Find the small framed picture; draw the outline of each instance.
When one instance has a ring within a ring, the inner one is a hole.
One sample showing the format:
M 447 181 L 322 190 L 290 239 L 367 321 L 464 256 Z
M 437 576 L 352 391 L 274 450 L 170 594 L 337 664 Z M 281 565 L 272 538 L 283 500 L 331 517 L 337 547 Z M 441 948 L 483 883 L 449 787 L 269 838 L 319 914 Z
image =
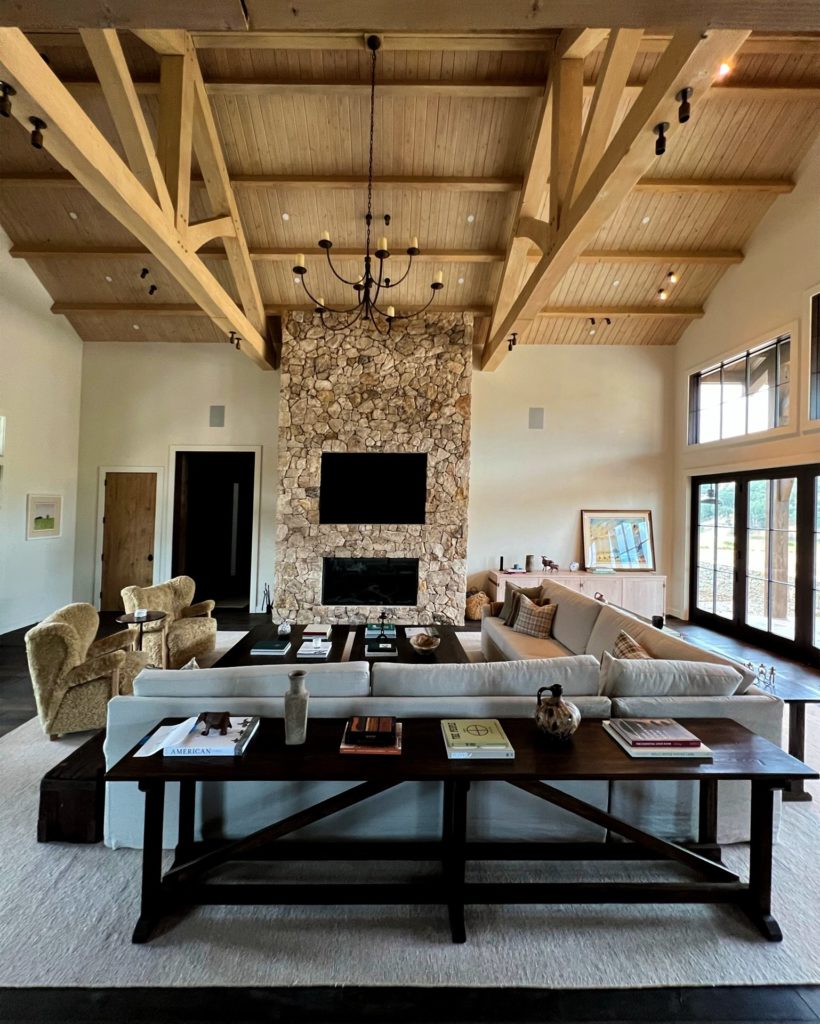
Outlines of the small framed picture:
M 27 520 L 26 539 L 37 539 L 51 537 L 59 537 L 61 533 L 62 496 L 58 495 L 28 495 L 27 504 Z

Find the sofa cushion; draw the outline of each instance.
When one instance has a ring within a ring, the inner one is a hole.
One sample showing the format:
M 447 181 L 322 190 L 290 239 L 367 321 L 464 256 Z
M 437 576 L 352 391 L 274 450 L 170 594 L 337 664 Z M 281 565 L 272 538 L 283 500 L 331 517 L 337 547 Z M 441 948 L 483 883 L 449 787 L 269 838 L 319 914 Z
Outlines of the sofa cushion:
M 546 639 L 550 637 L 552 624 L 558 605 L 551 604 L 539 605 L 522 595 L 519 599 L 518 611 L 513 626 L 516 632 L 540 639 Z
M 538 600 L 541 596 L 541 586 L 527 588 L 508 583 L 505 592 L 505 597 L 500 616 L 508 626 L 513 626 L 518 612 L 519 602 L 520 596 L 525 596 L 531 600 Z
M 732 696 L 742 682 L 742 676 L 733 667 L 714 664 L 672 660 L 615 659 L 605 651 L 601 664 L 599 694 L 614 697 L 647 696 Z
M 598 602 L 553 581 L 545 579 L 542 583 L 542 599 L 548 598 L 551 603 L 558 606 L 552 629 L 552 636 L 574 654 L 588 653 L 587 646 L 590 635 L 603 606 Z
M 597 661 L 589 656 L 577 656 L 466 664 L 435 664 L 431 665 L 378 662 L 373 666 L 372 687 L 373 697 L 396 696 L 474 696 L 478 697 L 519 695 L 533 697 L 533 714 L 535 707 L 535 694 L 540 687 L 560 683 L 566 694 L 588 695 L 597 693 L 598 667 Z
M 651 659 L 651 655 L 645 650 L 645 648 L 626 632 L 623 630 L 619 631 L 611 653 L 613 658 L 627 660 L 644 660 Z
M 569 656 L 574 653 L 552 638 L 540 639 L 526 636 L 505 625 L 500 618 L 490 618 L 482 620 L 482 650 L 489 661 L 504 660 L 536 659 Z
M 144 669 L 134 681 L 134 694 L 143 697 L 201 697 L 205 698 L 236 697 L 282 697 L 289 687 L 288 674 L 296 668 L 304 668 L 306 675 L 306 687 L 312 696 L 368 696 L 370 691 L 369 666 L 367 662 L 347 662 L 297 666 L 284 664 L 243 666 L 201 669 L 197 671 Z

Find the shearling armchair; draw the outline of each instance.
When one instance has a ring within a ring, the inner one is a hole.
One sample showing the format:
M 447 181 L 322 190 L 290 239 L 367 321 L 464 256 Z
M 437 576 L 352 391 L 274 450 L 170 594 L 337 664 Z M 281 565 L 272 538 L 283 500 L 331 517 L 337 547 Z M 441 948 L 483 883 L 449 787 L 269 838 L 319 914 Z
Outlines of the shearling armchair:
M 45 732 L 53 739 L 64 734 L 106 727 L 107 702 L 111 697 L 132 692 L 133 679 L 148 662 L 148 657 L 131 650 L 132 636 L 127 629 L 95 641 L 100 616 L 91 604 L 77 603 L 62 607 L 25 634 L 26 650 L 39 718 Z
M 192 604 L 195 588 L 195 581 L 187 576 L 178 576 L 166 582 L 147 588 L 132 586 L 124 588 L 121 593 L 126 612 L 133 612 L 140 608 L 165 611 L 166 619 L 144 625 L 143 647 L 153 663 L 164 668 L 179 668 L 192 658 L 214 651 L 216 644 L 217 622 L 210 616 L 216 602 L 208 600 Z M 136 636 L 139 626 L 131 626 L 132 634 Z

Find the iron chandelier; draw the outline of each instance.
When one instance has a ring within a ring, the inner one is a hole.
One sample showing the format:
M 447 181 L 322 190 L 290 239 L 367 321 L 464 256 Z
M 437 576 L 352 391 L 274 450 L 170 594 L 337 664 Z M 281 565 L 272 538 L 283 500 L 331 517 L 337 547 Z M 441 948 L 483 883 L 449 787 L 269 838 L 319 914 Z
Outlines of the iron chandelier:
M 307 271 L 304 254 L 298 254 L 292 272 L 298 276 L 307 295 L 316 305 L 315 311 L 320 317 L 323 326 L 332 332 L 341 332 L 359 321 L 370 321 L 379 333 L 389 333 L 394 321 L 411 319 L 425 312 L 433 302 L 437 291 L 443 288 L 443 273 L 438 270 L 432 282 L 430 300 L 420 309 L 411 314 L 397 315 L 392 304 L 383 308 L 379 303 L 390 296 L 383 294 L 398 286 L 408 277 L 415 257 L 421 254 L 415 236 L 406 250 L 409 260 L 406 270 L 397 280 L 385 275 L 385 263 L 391 256 L 386 235 L 379 237 L 375 251 L 371 256 L 373 160 L 375 125 L 375 93 L 377 52 L 381 45 L 381 39 L 376 35 L 369 35 L 366 40 L 371 56 L 369 151 L 365 245 L 363 273 L 357 281 L 351 281 L 339 274 L 333 265 L 330 251 L 333 245 L 327 230 L 317 244 L 325 251 L 329 268 L 336 278 L 354 290 L 357 296 L 355 304 L 347 308 L 335 308 L 325 304 L 323 297 L 315 297 L 306 283 Z M 348 319 L 329 323 L 325 318 L 328 313 Z M 390 214 L 384 214 L 384 226 L 390 225 Z M 378 262 L 377 271 L 373 271 L 373 255 Z

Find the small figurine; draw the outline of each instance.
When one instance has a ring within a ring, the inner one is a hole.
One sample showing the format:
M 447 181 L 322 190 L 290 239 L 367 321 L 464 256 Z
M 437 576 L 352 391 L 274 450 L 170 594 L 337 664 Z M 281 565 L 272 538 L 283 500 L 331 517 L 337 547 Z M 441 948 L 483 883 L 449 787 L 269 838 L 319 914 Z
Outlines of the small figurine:
M 541 556 L 541 561 L 543 569 L 550 572 L 559 572 L 560 568 L 558 564 L 545 556 Z
M 230 725 L 230 712 L 202 712 L 198 717 L 194 727 L 196 727 L 201 721 L 205 727 L 201 735 L 208 736 L 211 729 L 219 729 L 220 735 L 227 735 Z

